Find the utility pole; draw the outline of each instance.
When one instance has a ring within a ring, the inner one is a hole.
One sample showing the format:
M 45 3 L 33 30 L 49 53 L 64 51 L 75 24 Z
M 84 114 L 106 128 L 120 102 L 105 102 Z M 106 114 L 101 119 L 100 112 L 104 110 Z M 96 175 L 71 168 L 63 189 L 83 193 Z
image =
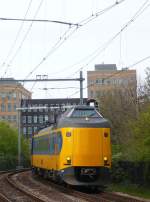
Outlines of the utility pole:
M 83 73 L 84 72 L 80 71 L 80 103 L 82 106 L 83 102 L 83 79 L 84 81 L 83 77 Z
M 20 112 L 19 108 L 17 108 L 18 112 L 18 168 L 19 170 L 22 166 L 21 165 L 21 130 L 20 117 Z

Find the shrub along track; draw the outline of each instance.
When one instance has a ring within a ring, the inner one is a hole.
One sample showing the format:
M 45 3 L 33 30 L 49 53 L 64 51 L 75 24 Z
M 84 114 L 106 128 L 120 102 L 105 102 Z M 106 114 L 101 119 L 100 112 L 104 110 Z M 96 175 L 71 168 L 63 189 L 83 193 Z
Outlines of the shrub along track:
M 91 193 L 86 193 L 82 191 L 78 191 L 69 187 L 64 187 L 57 184 L 51 182 L 47 180 L 43 180 L 43 178 L 40 178 L 36 176 L 33 179 L 31 172 L 24 172 L 23 174 L 19 174 L 15 176 L 15 180 L 22 183 L 24 185 L 19 185 L 27 188 L 25 189 L 31 189 L 28 191 L 32 191 L 32 193 L 46 196 L 49 198 L 49 196 L 52 200 L 53 201 L 66 201 L 64 202 L 71 201 L 78 201 L 103 202 L 146 202 L 150 201 L 150 200 L 145 200 L 143 199 L 116 193 L 105 192 Z

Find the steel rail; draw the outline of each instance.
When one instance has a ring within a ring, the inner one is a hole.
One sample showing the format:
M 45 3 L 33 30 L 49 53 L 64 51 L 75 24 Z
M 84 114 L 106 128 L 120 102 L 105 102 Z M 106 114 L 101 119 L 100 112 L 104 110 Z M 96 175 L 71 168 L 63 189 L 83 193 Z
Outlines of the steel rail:
M 7 198 L 4 194 L 0 193 L 0 201 L 7 202 L 13 202 Z
M 26 169 L 26 170 L 17 171 L 9 174 L 8 175 L 6 178 L 7 182 L 16 189 L 18 190 L 27 196 L 29 196 L 29 197 L 37 202 L 44 202 L 46 201 L 42 199 L 36 195 L 31 192 L 28 191 L 18 186 L 16 182 L 14 182 L 11 178 L 11 176 L 15 175 L 16 173 L 25 172 L 30 169 Z

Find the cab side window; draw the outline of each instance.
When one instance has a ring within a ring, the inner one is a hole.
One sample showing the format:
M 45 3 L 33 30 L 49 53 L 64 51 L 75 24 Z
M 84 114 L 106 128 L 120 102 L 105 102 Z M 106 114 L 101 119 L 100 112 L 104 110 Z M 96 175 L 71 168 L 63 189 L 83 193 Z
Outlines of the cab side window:
M 57 145 L 58 153 L 62 152 L 61 151 L 62 145 L 62 135 L 60 131 L 58 132 L 57 133 Z

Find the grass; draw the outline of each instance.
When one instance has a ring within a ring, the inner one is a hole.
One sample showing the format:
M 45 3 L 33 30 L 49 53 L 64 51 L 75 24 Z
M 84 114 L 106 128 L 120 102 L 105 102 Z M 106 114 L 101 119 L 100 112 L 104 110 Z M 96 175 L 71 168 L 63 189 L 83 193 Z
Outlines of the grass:
M 150 187 L 136 185 L 134 184 L 111 184 L 109 185 L 107 190 L 109 191 L 116 192 L 120 192 L 135 196 L 140 197 L 147 199 L 150 199 Z

